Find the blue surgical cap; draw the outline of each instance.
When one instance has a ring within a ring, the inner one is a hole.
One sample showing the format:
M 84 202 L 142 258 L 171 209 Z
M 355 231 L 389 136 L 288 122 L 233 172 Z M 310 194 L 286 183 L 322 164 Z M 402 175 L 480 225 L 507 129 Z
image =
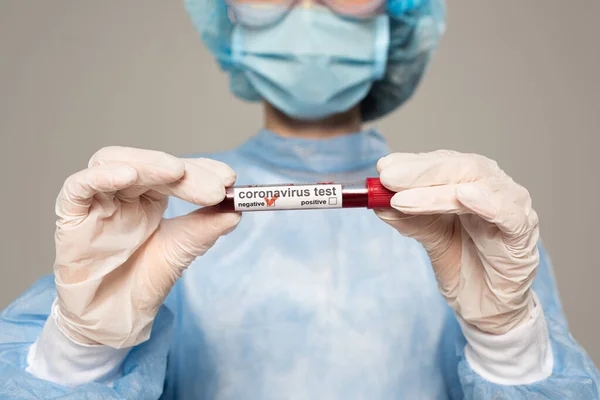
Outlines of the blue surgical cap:
M 390 18 L 390 43 L 386 73 L 382 79 L 374 83 L 369 93 L 361 103 L 361 110 L 364 121 L 374 120 L 391 112 L 410 98 L 418 85 L 426 69 L 430 59 L 445 29 L 445 13 L 444 0 L 388 0 L 388 11 Z M 233 26 L 228 15 L 228 10 L 224 0 L 185 0 L 185 6 L 203 41 L 215 56 L 221 68 L 230 74 L 230 89 L 239 98 L 249 101 L 261 101 L 261 97 L 244 75 L 243 71 L 236 67 L 232 61 L 231 42 Z

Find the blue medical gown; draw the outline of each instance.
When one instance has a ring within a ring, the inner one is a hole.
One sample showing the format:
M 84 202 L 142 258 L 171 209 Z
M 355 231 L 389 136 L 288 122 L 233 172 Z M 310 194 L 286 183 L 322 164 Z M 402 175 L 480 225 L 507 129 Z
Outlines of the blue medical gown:
M 238 229 L 219 240 L 213 249 L 193 263 L 174 288 L 156 320 L 150 340 L 134 348 L 125 360 L 123 375 L 111 388 L 94 382 L 71 390 L 36 378 L 25 372 L 27 350 L 40 334 L 56 293 L 52 277 L 43 278 L 0 315 L 0 399 L 102 399 L 115 398 L 138 399 L 323 399 L 517 399 L 521 398 L 598 399 L 599 373 L 583 349 L 571 338 L 561 308 L 549 260 L 543 249 L 534 288 L 542 303 L 550 333 L 555 364 L 552 376 L 542 382 L 524 386 L 501 386 L 485 381 L 470 368 L 464 357 L 465 340 L 453 313 L 438 292 L 427 255 L 416 241 L 403 237 L 366 209 L 246 213 Z M 265 130 L 232 152 L 210 155 L 231 165 L 239 174 L 238 184 L 331 181 L 359 181 L 376 174 L 375 163 L 389 151 L 382 137 L 372 131 L 320 141 L 281 138 Z M 171 217 L 191 212 L 196 206 L 172 198 L 166 217 Z

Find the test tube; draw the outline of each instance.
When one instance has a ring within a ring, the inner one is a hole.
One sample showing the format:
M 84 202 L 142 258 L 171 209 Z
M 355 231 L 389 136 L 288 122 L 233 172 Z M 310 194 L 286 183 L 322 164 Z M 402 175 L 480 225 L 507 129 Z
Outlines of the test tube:
M 289 184 L 238 186 L 227 188 L 225 198 L 216 208 L 221 211 L 236 211 L 240 212 L 255 211 L 298 210 L 322 209 L 357 208 L 391 208 L 390 201 L 395 193 L 384 187 L 378 178 L 368 178 L 364 181 L 344 183 L 326 182 L 307 184 Z

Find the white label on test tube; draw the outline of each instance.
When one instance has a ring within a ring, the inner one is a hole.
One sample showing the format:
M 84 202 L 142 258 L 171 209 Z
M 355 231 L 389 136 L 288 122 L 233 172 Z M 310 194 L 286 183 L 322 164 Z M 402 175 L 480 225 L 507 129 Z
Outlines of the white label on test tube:
M 319 184 L 317 185 L 279 186 L 234 188 L 234 206 L 236 211 L 279 210 L 306 209 L 319 209 L 342 208 L 342 185 L 336 184 Z

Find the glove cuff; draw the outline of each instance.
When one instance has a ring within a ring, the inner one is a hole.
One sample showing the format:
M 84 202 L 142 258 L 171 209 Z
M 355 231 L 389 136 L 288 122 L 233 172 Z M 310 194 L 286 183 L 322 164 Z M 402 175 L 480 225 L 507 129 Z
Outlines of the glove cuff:
M 547 327 L 542 307 L 535 293 L 532 291 L 535 305 L 532 310 L 530 319 L 504 334 L 496 335 L 484 332 L 472 325 L 457 317 L 467 342 L 465 349 L 465 356 L 470 367 L 483 378 L 490 382 L 503 385 L 520 385 L 531 384 L 545 379 L 551 375 L 554 361 Z
M 74 387 L 91 382 L 98 382 L 110 385 L 122 374 L 122 364 L 130 349 L 116 349 L 101 345 L 89 345 L 77 343 L 60 330 L 56 322 L 57 306 L 56 302 L 52 305 L 52 310 L 45 324 L 40 336 L 30 348 L 27 358 L 27 372 L 37 377 L 63 386 Z

